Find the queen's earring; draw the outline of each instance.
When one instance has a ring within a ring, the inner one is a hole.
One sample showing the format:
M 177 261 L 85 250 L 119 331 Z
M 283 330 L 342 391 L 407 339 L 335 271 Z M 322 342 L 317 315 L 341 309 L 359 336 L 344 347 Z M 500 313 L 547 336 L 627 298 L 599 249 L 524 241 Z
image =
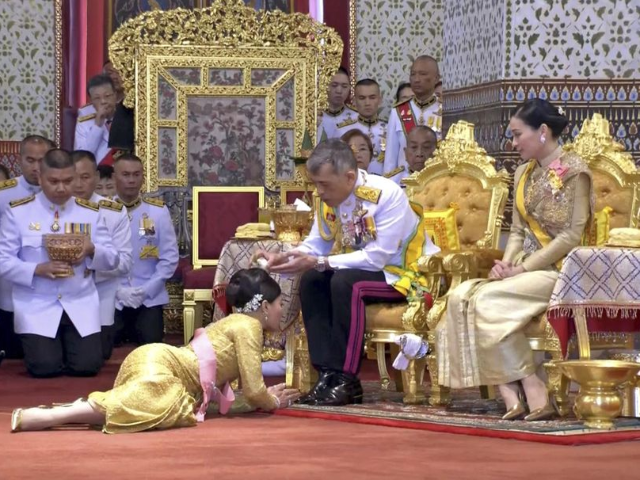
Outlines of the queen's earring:
M 540 136 L 540 141 L 543 145 L 546 141 L 546 137 L 544 134 Z

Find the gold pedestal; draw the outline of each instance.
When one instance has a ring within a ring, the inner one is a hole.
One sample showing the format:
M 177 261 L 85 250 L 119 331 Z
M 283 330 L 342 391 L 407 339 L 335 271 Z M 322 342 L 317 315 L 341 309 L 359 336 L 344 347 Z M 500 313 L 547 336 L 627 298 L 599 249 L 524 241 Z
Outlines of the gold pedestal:
M 575 360 L 571 361 L 558 362 L 558 366 L 565 375 L 580 385 L 580 391 L 575 401 L 574 410 L 577 417 L 584 422 L 585 426 L 596 429 L 609 429 L 614 427 L 614 420 L 621 414 L 623 402 L 620 387 L 634 378 L 640 369 L 640 364 L 614 360 Z

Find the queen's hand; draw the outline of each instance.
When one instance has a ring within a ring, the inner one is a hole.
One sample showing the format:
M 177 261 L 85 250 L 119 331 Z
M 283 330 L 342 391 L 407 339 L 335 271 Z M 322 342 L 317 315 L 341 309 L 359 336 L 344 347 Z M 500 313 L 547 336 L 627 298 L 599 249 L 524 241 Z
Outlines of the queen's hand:
M 298 389 L 287 389 L 285 384 L 282 383 L 274 386 L 268 387 L 268 391 L 272 396 L 276 398 L 278 404 L 278 408 L 286 408 L 292 405 L 292 403 L 298 399 L 301 395 Z

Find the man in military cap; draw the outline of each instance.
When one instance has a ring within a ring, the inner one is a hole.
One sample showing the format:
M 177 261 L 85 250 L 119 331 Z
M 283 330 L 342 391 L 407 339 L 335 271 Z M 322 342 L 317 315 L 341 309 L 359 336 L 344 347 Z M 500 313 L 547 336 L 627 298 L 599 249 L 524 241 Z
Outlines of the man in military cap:
M 99 301 L 91 270 L 111 270 L 117 268 L 119 258 L 111 243 L 109 232 L 103 222 L 98 222 L 99 206 L 92 202 L 72 197 L 72 188 L 75 178 L 74 164 L 66 150 L 53 149 L 47 152 L 41 162 L 39 177 L 42 192 L 11 202 L 3 213 L 0 228 L 3 238 L 0 244 L 0 275 L 13 283 L 13 303 L 15 307 L 15 330 L 21 337 L 27 371 L 35 377 L 50 377 L 66 373 L 79 376 L 96 375 L 103 363 L 100 336 Z M 51 233 L 55 236 L 62 233 L 84 234 L 79 255 L 70 263 L 50 259 L 44 236 Z
M 379 83 L 372 79 L 364 79 L 357 82 L 355 88 L 355 105 L 358 112 L 357 118 L 348 119 L 337 125 L 337 138 L 341 138 L 346 133 L 351 130 L 357 129 L 361 131 L 370 138 L 373 148 L 373 153 L 370 164 L 367 170 L 369 173 L 382 175 L 384 167 L 384 156 L 386 137 L 387 123 L 378 117 L 378 111 L 380 107 L 381 99 Z
M 19 166 L 22 173 L 19 177 L 0 182 L 0 217 L 4 208 L 12 201 L 24 198 L 41 191 L 39 180 L 39 165 L 46 152 L 56 147 L 52 141 L 39 135 L 29 135 L 22 140 L 20 146 L 20 153 Z M 6 279 L 0 278 L 0 351 L 5 351 L 7 358 L 22 358 L 22 349 L 20 339 L 14 331 L 13 316 L 12 283 Z
M 407 174 L 408 168 L 405 156 L 406 137 L 416 125 L 423 125 L 429 127 L 440 137 L 442 126 L 442 105 L 435 93 L 435 87 L 440 78 L 438 63 L 432 56 L 423 55 L 416 58 L 411 67 L 410 76 L 410 84 L 415 97 L 395 105 L 391 111 L 387 131 L 387 136 L 384 166 L 384 174 L 399 181 L 402 177 L 401 173 Z
M 315 206 L 315 216 L 311 232 L 300 246 L 291 251 L 283 253 L 258 252 L 257 256 L 267 259 L 267 268 L 274 273 L 301 274 L 300 294 L 303 317 L 308 338 L 311 361 L 320 374 L 319 381 L 300 402 L 315 405 L 340 405 L 362 402 L 362 388 L 357 376 L 360 367 L 365 328 L 364 301 L 404 301 L 411 289 L 409 278 L 414 276 L 406 269 L 422 255 L 439 251 L 425 235 L 421 207 L 411 204 L 398 185 L 382 176 L 372 175 L 357 169 L 355 157 L 347 144 L 334 138 L 318 145 L 307 162 L 307 169 L 319 196 Z M 339 237 L 339 253 L 331 254 Z
M 161 342 L 163 338 L 163 306 L 169 302 L 168 294 L 165 284 L 174 274 L 179 258 L 176 236 L 169 210 L 161 200 L 141 197 L 140 192 L 143 181 L 143 166 L 141 160 L 133 154 L 125 154 L 117 158 L 114 166 L 117 197 L 114 199 L 126 208 L 130 222 L 133 259 L 132 271 L 121 283 L 116 293 L 115 340 L 116 346 L 128 339 L 140 344 Z

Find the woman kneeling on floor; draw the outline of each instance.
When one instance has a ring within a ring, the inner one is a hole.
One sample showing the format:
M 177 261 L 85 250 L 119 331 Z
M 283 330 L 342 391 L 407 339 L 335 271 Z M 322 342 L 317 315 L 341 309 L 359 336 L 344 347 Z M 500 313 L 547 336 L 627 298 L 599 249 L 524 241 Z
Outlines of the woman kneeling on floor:
M 203 421 L 209 401 L 219 404 L 220 413 L 226 413 L 235 398 L 228 384 L 240 376 L 244 396 L 251 407 L 269 411 L 289 406 L 299 395 L 298 390 L 288 389 L 283 384 L 266 388 L 261 371 L 261 355 L 263 344 L 263 329 L 279 332 L 282 310 L 279 284 L 262 269 L 239 270 L 231 279 L 226 291 L 227 301 L 237 312 L 198 331 L 190 344 L 184 347 L 176 347 L 164 344 L 151 344 L 139 347 L 128 355 L 121 366 L 113 388 L 106 392 L 92 392 L 87 400 L 79 399 L 73 404 L 14 410 L 12 417 L 12 432 L 40 430 L 68 424 L 100 425 L 105 433 L 119 433 L 190 426 Z

